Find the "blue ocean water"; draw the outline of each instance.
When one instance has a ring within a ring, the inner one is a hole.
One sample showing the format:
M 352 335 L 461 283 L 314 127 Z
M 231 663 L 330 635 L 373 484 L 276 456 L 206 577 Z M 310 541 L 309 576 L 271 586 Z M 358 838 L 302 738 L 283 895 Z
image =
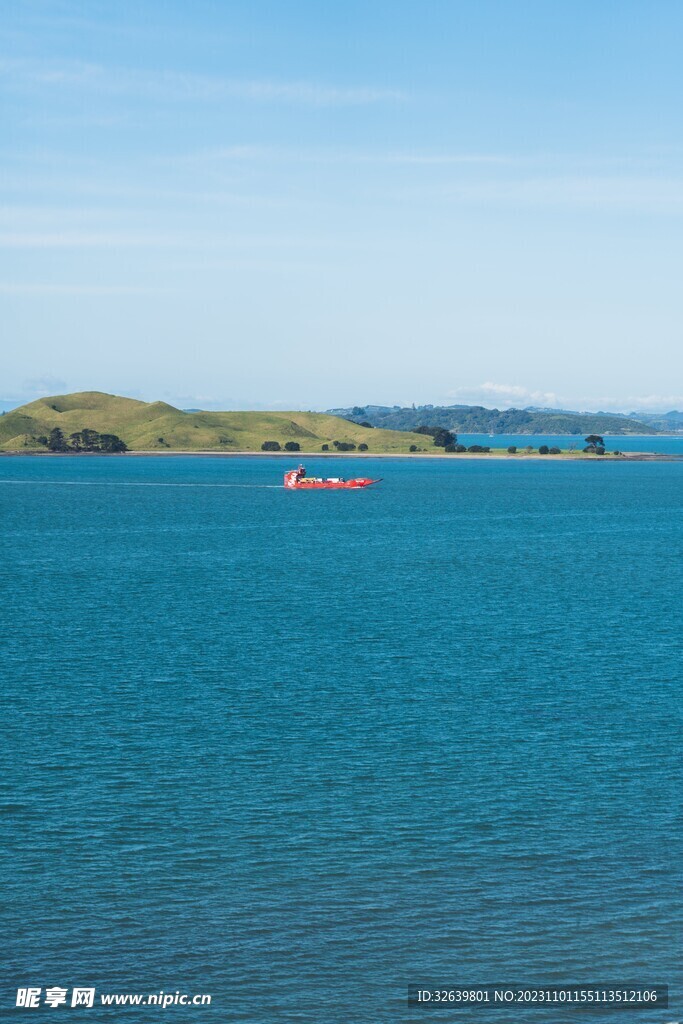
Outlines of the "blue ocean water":
M 150 1021 L 155 1008 L 13 1010 L 18 986 L 93 986 L 100 993 L 210 993 L 210 1007 L 166 1009 L 167 1019 L 258 1024 L 443 1021 L 592 1021 L 606 1016 L 555 1011 L 427 1011 L 406 1006 L 407 984 L 658 982 L 673 986 L 670 1009 L 627 1013 L 628 1021 L 680 1021 L 680 843 L 677 836 L 681 594 L 681 464 L 365 460 L 361 469 L 384 480 L 368 491 L 289 493 L 278 487 L 289 462 L 278 458 L 144 457 L 0 458 L 3 688 L 0 811 L 4 853 L 2 1005 L 10 1017 Z M 330 459 L 307 465 L 310 473 L 353 475 L 361 463 Z

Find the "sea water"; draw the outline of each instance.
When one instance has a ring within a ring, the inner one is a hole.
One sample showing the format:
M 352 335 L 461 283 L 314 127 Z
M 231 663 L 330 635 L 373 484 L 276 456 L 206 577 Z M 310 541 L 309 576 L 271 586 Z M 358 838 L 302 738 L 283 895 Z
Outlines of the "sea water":
M 279 486 L 287 459 L 75 457 L 0 459 L 3 685 L 0 817 L 4 833 L 2 1002 L 11 1009 L 19 986 L 92 986 L 98 993 L 211 993 L 211 1006 L 167 1009 L 168 1019 L 258 1024 L 438 1021 L 603 1020 L 590 1013 L 410 1009 L 407 985 L 669 983 L 673 998 L 669 1010 L 633 1011 L 628 1020 L 681 1020 L 677 902 L 678 698 L 681 614 L 681 463 L 580 463 L 548 461 L 308 460 L 310 473 L 382 476 L 381 484 L 363 491 L 288 493 Z M 155 1008 L 73 1010 L 68 1006 L 31 1011 L 37 1018 L 150 1021 Z

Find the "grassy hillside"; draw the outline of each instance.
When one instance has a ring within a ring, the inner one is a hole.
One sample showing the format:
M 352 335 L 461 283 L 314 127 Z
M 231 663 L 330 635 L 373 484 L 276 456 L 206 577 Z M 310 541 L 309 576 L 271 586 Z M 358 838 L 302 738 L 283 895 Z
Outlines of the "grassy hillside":
M 46 450 L 39 440 L 57 426 L 66 436 L 86 428 L 119 436 L 131 450 L 167 451 L 172 450 L 258 451 L 264 441 L 299 442 L 302 451 L 319 452 L 323 444 L 331 445 L 334 440 L 355 444 L 366 443 L 371 452 L 407 452 L 411 444 L 427 448 L 431 439 L 408 432 L 368 428 L 327 414 L 299 412 L 203 412 L 187 413 L 162 402 L 151 403 L 95 392 L 84 392 L 40 399 L 0 416 L 0 449 L 6 451 Z

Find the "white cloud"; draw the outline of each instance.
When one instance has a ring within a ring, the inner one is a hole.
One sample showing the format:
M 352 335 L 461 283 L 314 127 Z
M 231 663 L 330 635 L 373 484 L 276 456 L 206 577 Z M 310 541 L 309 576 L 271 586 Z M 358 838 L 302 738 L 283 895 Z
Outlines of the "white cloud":
M 671 394 L 667 395 L 653 394 L 625 397 L 561 395 L 555 392 L 532 389 L 521 386 L 488 381 L 478 385 L 460 387 L 447 392 L 447 398 L 458 404 L 479 404 L 489 407 L 493 405 L 499 408 L 534 406 L 592 412 L 598 411 L 629 412 L 635 411 L 650 412 L 664 412 L 683 407 L 683 395 Z
M 0 281 L 0 294 L 11 295 L 45 295 L 68 296 L 132 294 L 141 294 L 160 293 L 163 289 L 153 289 L 144 287 L 118 285 L 55 284 L 34 282 L 26 283 Z
M 285 81 L 266 79 L 236 79 L 171 71 L 112 67 L 75 61 L 59 63 L 18 59 L 0 59 L 0 75 L 7 77 L 13 87 L 47 87 L 51 89 L 75 87 L 104 94 L 141 96 L 162 101 L 191 101 L 214 102 L 232 98 L 260 102 L 286 102 L 317 107 L 328 106 L 361 105 L 406 99 L 404 92 L 398 90 L 368 86 L 341 86 L 303 80 Z
M 604 211 L 632 211 L 636 209 L 673 214 L 683 212 L 683 179 L 677 177 L 587 174 L 583 175 L 559 176 L 550 174 L 531 178 L 498 178 L 488 181 L 459 181 L 445 186 L 440 192 L 444 200 L 467 204 L 490 203 L 523 207 L 542 207 L 565 206 Z
M 132 246 L 166 246 L 173 243 L 173 239 L 165 236 L 146 236 L 121 233 L 64 231 L 46 232 L 0 232 L 0 248 L 76 248 Z M 181 244 L 181 240 L 177 240 L 177 244 Z
M 486 404 L 492 402 L 509 406 L 541 405 L 551 407 L 558 407 L 561 402 L 556 393 L 529 389 L 516 385 L 496 383 L 488 381 L 476 386 L 456 388 L 448 393 L 448 397 L 464 403 Z
M 662 395 L 654 393 L 646 395 L 627 396 L 623 398 L 608 397 L 582 398 L 576 400 L 584 408 L 630 412 L 634 411 L 649 412 L 665 412 L 683 408 L 683 395 L 677 394 Z
M 24 393 L 37 397 L 45 395 L 53 395 L 66 392 L 67 384 L 63 379 L 47 374 L 34 378 L 24 380 L 22 386 Z

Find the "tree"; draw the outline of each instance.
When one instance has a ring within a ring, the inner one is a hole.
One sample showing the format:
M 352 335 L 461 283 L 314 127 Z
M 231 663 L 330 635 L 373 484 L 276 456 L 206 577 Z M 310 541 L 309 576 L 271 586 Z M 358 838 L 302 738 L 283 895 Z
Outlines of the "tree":
M 549 454 L 554 455 L 561 454 L 561 452 L 560 448 L 556 447 L 551 447 L 549 450 Z
M 289 452 L 296 452 L 300 451 L 300 445 L 298 442 L 290 441 L 284 444 L 284 449 Z
M 366 409 L 363 407 L 354 406 L 352 410 L 352 416 L 362 416 L 366 415 Z
M 604 447 L 604 442 L 603 438 L 599 435 L 595 434 L 589 434 L 585 439 L 586 444 L 591 447 L 594 448 L 599 445 Z
M 449 444 L 445 446 L 445 452 L 450 453 L 455 453 L 457 449 L 455 444 Z
M 456 453 L 462 453 L 467 451 L 466 446 L 460 443 L 458 443 L 454 445 Z
M 540 445 L 538 451 L 540 455 L 545 455 L 549 454 L 549 447 L 546 445 Z
M 90 452 L 100 450 L 100 436 L 97 431 L 89 428 L 85 428 L 79 432 L 72 433 L 69 438 L 70 443 L 69 447 L 73 450 L 78 451 L 86 451 Z
M 266 441 L 262 443 L 261 448 L 262 451 L 280 451 L 281 449 L 279 442 L 275 441 Z
M 108 453 L 122 453 L 128 451 L 128 447 L 117 435 L 111 434 L 103 434 L 99 436 L 99 450 Z
M 60 428 L 53 428 L 48 438 L 47 446 L 50 451 L 57 452 L 64 452 L 68 450 L 64 435 Z
M 528 444 L 525 448 L 525 452 L 528 454 L 530 454 L 532 453 L 534 449 L 533 446 L 529 445 Z
M 329 445 L 327 444 L 322 444 L 321 449 L 321 450 L 326 452 L 329 451 Z
M 432 426 L 419 426 L 414 429 L 414 433 L 424 434 L 433 437 L 435 446 L 444 447 L 448 444 L 453 444 L 457 443 L 457 436 L 450 431 L 444 428 Z
M 410 444 L 409 451 L 412 452 L 416 452 L 419 450 L 417 445 L 413 444 L 411 446 Z
M 440 447 L 445 447 L 448 445 L 453 445 L 457 443 L 457 436 L 448 430 L 444 429 L 438 429 L 434 435 L 434 445 Z
M 467 451 L 471 453 L 481 453 L 485 451 L 491 449 L 486 449 L 480 445 L 475 444 L 468 447 Z
M 510 454 L 516 454 L 517 452 L 517 447 L 513 445 L 514 446 L 509 446 L 506 451 Z
M 368 445 L 365 443 L 360 443 L 358 446 L 358 450 L 361 451 L 368 451 Z
M 598 455 L 604 455 L 606 450 L 604 446 L 605 445 L 597 445 L 595 448 L 595 453 Z
M 373 424 L 367 421 L 362 421 L 359 425 L 366 428 L 373 429 L 374 429 Z

